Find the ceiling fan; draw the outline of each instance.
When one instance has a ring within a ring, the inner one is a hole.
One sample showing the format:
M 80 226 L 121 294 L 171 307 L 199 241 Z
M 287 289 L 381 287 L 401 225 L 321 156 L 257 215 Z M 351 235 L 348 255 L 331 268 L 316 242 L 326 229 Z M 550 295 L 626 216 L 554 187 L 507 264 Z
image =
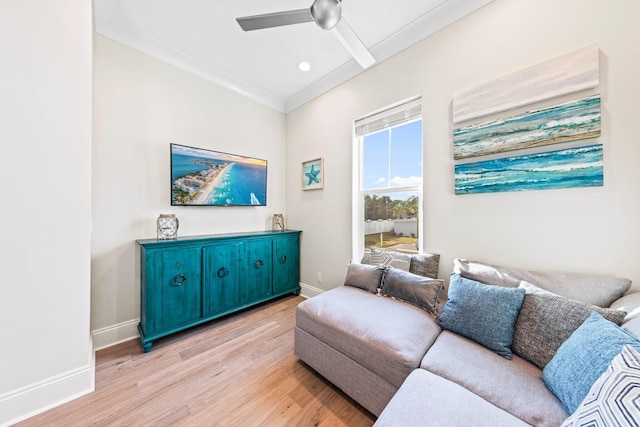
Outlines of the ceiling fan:
M 248 31 L 309 22 L 315 22 L 320 28 L 331 31 L 342 43 L 361 66 L 366 69 L 375 63 L 375 59 L 342 16 L 342 0 L 315 0 L 310 8 L 236 18 L 243 31 Z

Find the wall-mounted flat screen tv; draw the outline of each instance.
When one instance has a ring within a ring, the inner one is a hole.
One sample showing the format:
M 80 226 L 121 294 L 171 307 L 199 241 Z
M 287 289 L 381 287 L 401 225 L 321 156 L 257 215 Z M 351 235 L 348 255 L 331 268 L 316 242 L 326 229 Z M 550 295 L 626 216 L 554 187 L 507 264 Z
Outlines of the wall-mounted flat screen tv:
M 267 161 L 255 158 L 175 144 L 171 144 L 171 206 L 266 206 L 267 188 Z

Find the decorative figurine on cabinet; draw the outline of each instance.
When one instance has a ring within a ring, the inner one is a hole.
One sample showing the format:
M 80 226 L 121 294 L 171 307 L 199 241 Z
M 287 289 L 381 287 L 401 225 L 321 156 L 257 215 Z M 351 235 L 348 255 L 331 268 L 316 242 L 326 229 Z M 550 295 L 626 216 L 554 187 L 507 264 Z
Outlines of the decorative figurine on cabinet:
M 177 218 L 174 214 L 160 214 L 157 220 L 157 236 L 158 240 L 173 239 L 177 238 L 177 234 L 179 225 L 179 222 Z
M 272 221 L 272 230 L 275 231 L 283 231 L 286 229 L 284 215 L 282 214 L 274 214 Z

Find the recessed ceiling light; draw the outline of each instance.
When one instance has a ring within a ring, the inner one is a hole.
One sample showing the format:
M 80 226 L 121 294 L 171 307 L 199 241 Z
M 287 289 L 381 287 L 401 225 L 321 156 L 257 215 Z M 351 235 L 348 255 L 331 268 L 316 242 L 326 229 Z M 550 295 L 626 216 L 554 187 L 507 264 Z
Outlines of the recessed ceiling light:
M 311 64 L 305 61 L 302 61 L 298 63 L 298 67 L 300 71 L 306 72 L 310 70 L 311 68 Z

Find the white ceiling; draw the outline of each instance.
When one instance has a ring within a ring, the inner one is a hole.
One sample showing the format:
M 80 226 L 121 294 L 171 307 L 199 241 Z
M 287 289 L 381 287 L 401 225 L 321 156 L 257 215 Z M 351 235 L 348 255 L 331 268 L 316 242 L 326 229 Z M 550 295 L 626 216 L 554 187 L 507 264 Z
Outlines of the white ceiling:
M 242 31 L 234 18 L 239 17 L 310 7 L 312 0 L 283 0 L 271 1 L 247 0 L 94 0 L 95 29 L 98 33 L 177 66 L 283 112 L 288 112 L 360 73 L 362 69 L 333 34 L 309 23 L 246 32 Z M 343 0 L 343 16 L 379 63 L 488 3 L 493 0 Z M 301 60 L 311 63 L 311 70 L 305 73 L 298 70 L 297 65 Z

